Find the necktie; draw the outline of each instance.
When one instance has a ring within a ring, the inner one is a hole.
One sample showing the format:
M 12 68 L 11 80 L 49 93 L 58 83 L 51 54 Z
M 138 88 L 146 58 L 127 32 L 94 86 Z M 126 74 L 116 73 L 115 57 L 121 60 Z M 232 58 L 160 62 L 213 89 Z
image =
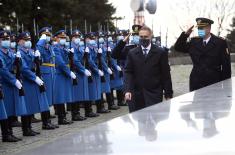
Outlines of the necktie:
M 207 41 L 203 41 L 203 46 L 205 47 L 207 43 L 205 42 Z
M 147 56 L 147 50 L 149 49 L 143 49 L 144 55 L 146 58 Z

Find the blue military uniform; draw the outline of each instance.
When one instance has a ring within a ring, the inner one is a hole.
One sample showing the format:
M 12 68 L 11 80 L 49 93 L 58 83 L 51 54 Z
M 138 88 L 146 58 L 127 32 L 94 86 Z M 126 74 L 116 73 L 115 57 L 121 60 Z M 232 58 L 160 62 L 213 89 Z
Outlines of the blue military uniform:
M 85 74 L 85 66 L 83 66 L 83 61 L 84 49 L 85 51 L 84 46 L 82 46 L 76 45 L 73 41 L 72 46 L 73 49 L 74 47 L 74 64 L 76 67 L 77 72 L 76 73 L 78 80 L 78 85 L 74 86 L 74 92 L 73 96 L 75 101 L 88 101 L 89 99 L 88 81 L 88 77 Z
M 97 45 L 95 45 L 96 47 L 91 46 L 93 45 L 88 45 L 90 53 L 90 58 L 91 58 L 89 63 L 90 63 L 92 74 L 93 81 L 90 83 L 89 84 L 89 100 L 93 101 L 101 99 L 101 78 L 99 74 L 99 70 L 97 64 L 96 65 L 97 58 L 97 54 L 95 50 L 97 50 Z
M 67 120 L 66 117 L 65 109 L 64 104 L 66 103 L 73 102 L 73 92 L 72 90 L 73 88 L 71 76 L 71 72 L 69 64 L 69 52 L 67 48 L 65 48 L 66 37 L 67 37 L 66 33 L 64 30 L 60 30 L 54 34 L 54 38 L 55 37 L 59 39 L 59 43 L 53 46 L 53 50 L 55 54 L 55 60 L 56 68 L 55 66 L 56 71 L 55 76 L 54 99 L 54 100 L 58 114 L 58 124 L 62 125 L 67 124 L 71 124 L 72 122 Z
M 69 67 L 69 65 L 68 50 L 62 45 L 58 44 L 54 46 L 53 50 L 55 54 L 56 73 L 55 76 L 55 88 L 54 92 L 55 96 L 55 104 L 63 104 L 68 102 L 72 102 L 72 81 L 70 75 L 71 71 Z M 61 30 L 55 34 L 55 36 L 60 34 L 63 33 L 65 34 L 65 31 Z
M 54 85 L 55 67 L 55 55 L 53 50 L 50 44 L 49 43 L 50 40 L 48 39 L 39 39 L 39 40 L 36 45 L 36 49 L 41 53 L 41 57 L 42 63 L 40 70 L 41 69 L 42 78 L 43 78 L 45 84 L 47 97 L 49 106 L 50 106 L 54 103 L 53 99 L 54 94 L 53 89 L 54 91 Z M 51 28 L 47 27 L 43 27 L 39 32 L 41 34 L 45 34 L 51 36 Z
M 40 92 L 40 91 L 39 87 L 35 81 L 36 80 L 36 76 L 34 72 L 35 70 L 35 61 L 34 63 L 35 57 L 32 49 L 28 48 L 26 48 L 22 45 L 20 45 L 19 44 L 18 49 L 20 52 L 22 57 L 23 69 L 22 67 L 23 82 L 23 86 L 25 90 L 25 96 L 26 106 L 28 113 L 29 114 L 33 114 L 42 112 L 50 110 L 49 109 L 48 101 L 47 99 L 46 92 Z M 20 33 L 20 37 L 30 37 L 29 33 L 27 32 L 25 32 L 21 34 Z
M 4 100 L 6 111 L 8 116 L 19 116 L 23 115 L 28 114 L 28 110 L 27 112 L 26 107 L 25 99 L 23 96 L 19 96 L 19 90 L 15 87 L 16 78 L 14 74 L 14 67 L 15 55 L 8 49 L 6 53 L 3 52 L 4 48 L 0 48 L 0 56 L 3 63 L 3 67 L 2 67 L 0 72 L 1 76 L 1 80 L 3 91 L 5 94 Z

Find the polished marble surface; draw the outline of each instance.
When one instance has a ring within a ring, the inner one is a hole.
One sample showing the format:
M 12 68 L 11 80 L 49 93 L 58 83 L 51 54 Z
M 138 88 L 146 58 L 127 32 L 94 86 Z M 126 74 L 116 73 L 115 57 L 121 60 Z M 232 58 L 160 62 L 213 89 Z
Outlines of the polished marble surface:
M 234 145 L 235 137 L 235 109 L 233 105 L 235 101 L 235 77 L 231 80 L 227 80 L 199 90 L 175 98 L 169 101 L 149 107 L 140 111 L 129 114 L 95 126 L 90 128 L 79 131 L 75 134 L 59 138 L 55 141 L 34 149 L 33 149 L 17 154 L 20 155 L 94 155 L 100 154 L 102 155 L 235 155 L 235 149 Z

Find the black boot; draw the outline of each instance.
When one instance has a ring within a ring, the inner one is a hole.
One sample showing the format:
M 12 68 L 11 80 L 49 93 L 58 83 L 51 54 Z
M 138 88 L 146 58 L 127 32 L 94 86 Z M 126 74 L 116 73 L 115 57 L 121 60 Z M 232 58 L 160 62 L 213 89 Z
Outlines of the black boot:
M 108 105 L 108 109 L 111 110 L 116 110 L 120 109 L 120 107 L 114 104 L 113 97 L 111 93 L 106 93 L 106 97 Z
M 92 105 L 91 101 L 88 101 L 84 103 L 85 109 L 85 117 L 97 117 L 100 115 L 98 114 L 93 112 L 92 109 Z
M 104 113 L 108 113 L 111 112 L 111 111 L 107 109 L 106 110 L 104 106 L 104 102 L 101 98 L 101 100 L 97 100 L 96 103 L 97 109 L 97 113 L 102 113 L 100 114 Z
M 51 130 L 55 129 L 55 127 L 51 122 L 49 118 L 50 118 L 50 112 L 48 111 L 44 112 L 41 112 L 42 124 L 42 129 L 45 130 Z
M 80 104 L 82 103 L 77 102 L 71 105 L 72 110 L 71 108 L 72 112 L 71 110 L 72 120 L 73 121 L 83 121 L 87 119 L 87 118 L 80 115 Z
M 8 119 L 4 119 L 6 120 L 2 120 L 0 121 L 2 134 L 2 142 L 16 142 L 20 140 L 18 139 L 14 136 L 12 135 L 8 127 L 9 125 L 10 124 Z
M 74 123 L 73 122 L 66 119 L 65 107 L 64 104 L 58 104 L 57 106 L 56 104 L 56 108 L 58 113 L 58 124 L 61 125 L 66 125 Z
M 118 105 L 119 106 L 127 106 L 127 105 L 124 101 L 124 94 L 122 90 L 116 90 L 117 97 Z

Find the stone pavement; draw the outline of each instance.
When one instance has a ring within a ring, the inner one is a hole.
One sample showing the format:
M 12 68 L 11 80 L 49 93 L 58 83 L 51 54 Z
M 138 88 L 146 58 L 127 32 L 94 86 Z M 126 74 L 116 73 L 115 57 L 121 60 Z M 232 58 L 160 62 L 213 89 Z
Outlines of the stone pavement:
M 98 123 L 104 122 L 111 119 L 125 114 L 129 112 L 127 107 L 121 107 L 121 109 L 112 112 L 108 114 L 103 114 L 96 118 L 90 118 L 85 121 L 79 122 L 75 122 L 71 125 L 60 126 L 60 128 L 55 130 L 49 131 L 41 130 L 41 123 L 39 123 L 33 124 L 33 129 L 42 133 L 38 136 L 34 137 L 24 137 L 23 136 L 23 141 L 15 143 L 4 143 L 0 142 L 0 155 L 12 155 L 18 152 L 25 150 L 31 149 L 42 145 L 55 140 L 63 136 L 74 133 L 80 130 L 94 125 Z M 174 96 L 178 96 L 180 95 L 188 92 L 188 85 L 189 81 L 188 80 L 190 72 L 190 71 L 192 67 L 191 65 L 178 65 L 176 66 L 171 66 L 172 82 L 173 82 Z M 22 135 L 21 128 L 14 128 L 14 134 L 19 137 L 22 137 Z M 233 64 L 233 69 L 231 70 L 235 70 L 235 64 Z M 54 121 L 56 124 L 57 119 L 53 119 L 53 123 Z M 81 112 L 83 116 L 84 112 L 82 108 Z M 69 114 L 67 118 L 71 118 Z

